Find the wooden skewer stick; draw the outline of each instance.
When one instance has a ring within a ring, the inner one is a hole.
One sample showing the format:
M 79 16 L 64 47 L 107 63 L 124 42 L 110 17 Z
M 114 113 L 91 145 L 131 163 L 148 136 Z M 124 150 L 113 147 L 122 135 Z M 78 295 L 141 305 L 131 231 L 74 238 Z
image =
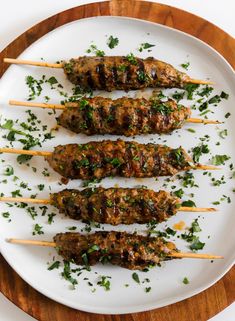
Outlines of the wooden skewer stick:
M 25 203 L 44 204 L 49 204 L 51 203 L 50 199 L 40 199 L 28 198 L 18 197 L 20 198 L 14 197 L 0 197 L 0 201 L 5 202 L 18 202 Z M 181 207 L 177 210 L 179 211 L 194 212 L 213 212 L 218 210 L 214 208 L 207 208 L 189 207 Z
M 174 252 L 168 255 L 171 257 L 180 258 L 189 258 L 212 259 L 223 259 L 223 256 L 217 255 L 207 254 L 195 253 L 191 252 L 187 253 L 181 252 Z
M 63 64 L 59 63 L 50 63 L 42 61 L 38 62 L 33 61 L 29 60 L 25 60 L 9 58 L 4 58 L 3 62 L 4 61 L 6 63 L 15 64 L 19 64 L 28 65 L 44 67 L 55 68 L 63 68 Z
M 0 148 L 0 153 L 5 153 L 20 154 L 36 156 L 48 156 L 52 155 L 52 152 L 43 151 L 27 150 L 16 149 L 8 148 Z M 192 169 L 207 170 L 220 170 L 220 168 L 212 165 L 208 165 L 198 164 L 194 166 L 193 165 Z
M 14 197 L 0 197 L 0 201 L 5 202 L 18 202 L 25 203 L 42 204 L 49 204 L 51 203 L 50 199 L 44 199 L 24 198 L 18 197 L 20 198 Z
M 216 84 L 214 82 L 201 80 L 195 79 L 189 78 L 191 79 L 186 80 L 186 83 L 191 84 L 207 85 L 212 85 Z
M 9 105 L 18 106 L 31 107 L 35 107 L 53 109 L 58 109 L 63 110 L 67 108 L 65 105 L 55 104 L 40 103 L 30 102 L 25 102 L 13 100 L 9 100 Z M 185 120 L 188 123 L 194 123 L 213 124 L 219 124 L 222 123 L 216 120 L 212 120 L 193 118 L 189 118 Z M 70 108 L 75 108 L 77 107 L 72 105 Z
M 25 101 L 9 100 L 9 105 L 19 106 L 28 107 L 36 107 L 52 109 L 65 109 L 67 108 L 63 105 L 59 104 L 53 104 L 41 103 L 37 103 L 33 102 Z
M 192 253 L 174 252 L 172 254 L 171 252 L 168 256 L 172 257 L 181 258 L 188 258 L 207 259 L 222 259 L 223 257 L 223 256 L 207 254 Z M 15 244 L 32 245 L 43 246 L 52 247 L 56 247 L 56 243 L 54 242 L 44 241 L 30 240 L 18 239 L 10 238 L 6 240 L 7 242 Z
M 51 152 L 43 151 L 27 150 L 16 149 L 8 148 L 0 148 L 0 153 L 4 153 L 21 154 L 35 156 L 49 156 L 53 153 Z
M 221 124 L 221 122 L 216 120 L 201 119 L 199 118 L 189 118 L 185 120 L 187 121 L 185 122 L 190 123 L 195 123 L 210 124 Z
M 182 207 L 179 207 L 178 211 L 187 212 L 214 212 L 218 210 L 215 208 L 208 208 L 192 207 L 186 207 L 180 206 Z M 1 201 L 1 197 L 0 199 Z
M 54 242 L 44 241 L 30 240 L 18 239 L 10 238 L 5 240 L 8 241 L 6 242 L 17 244 L 32 245 L 36 245 L 50 247 L 56 247 L 56 243 Z
M 17 64 L 29 65 L 42 67 L 57 68 L 63 68 L 63 64 L 61 63 L 50 63 L 42 61 L 38 62 L 38 61 L 25 60 L 9 58 L 4 58 L 4 60 L 2 60 L 6 63 Z M 214 83 L 210 81 L 206 81 L 202 80 L 194 79 L 189 78 L 189 79 L 185 81 L 190 84 L 209 85 L 213 85 Z

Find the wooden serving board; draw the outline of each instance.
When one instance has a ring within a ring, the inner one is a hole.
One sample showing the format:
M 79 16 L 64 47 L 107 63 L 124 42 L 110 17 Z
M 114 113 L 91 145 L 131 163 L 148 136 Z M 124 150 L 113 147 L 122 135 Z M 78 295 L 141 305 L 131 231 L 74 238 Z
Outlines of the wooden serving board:
M 97 315 L 79 311 L 66 307 L 47 298 L 32 288 L 20 278 L 0 255 L 0 289 L 3 294 L 20 308 L 40 321 L 62 321 L 66 320 L 81 321 L 89 321 L 93 320 L 102 321 L 129 321 L 133 320 L 137 321 L 148 320 L 170 321 L 174 320 L 187 321 L 205 321 L 225 308 L 235 300 L 235 268 L 233 268 L 218 282 L 207 290 L 191 298 L 169 306 L 147 312 L 115 316 L 107 315 Z M 100 16 L 124 16 L 136 18 L 158 23 L 180 30 L 199 38 L 213 47 L 224 56 L 231 65 L 235 68 L 235 39 L 211 23 L 197 16 L 176 8 L 146 1 L 124 0 L 113 0 L 79 6 L 57 14 L 41 22 L 24 33 L 5 48 L 0 54 L 0 76 L 2 76 L 8 67 L 8 64 L 3 64 L 3 58 L 8 57 L 15 58 L 34 42 L 52 30 L 72 21 L 89 17 Z

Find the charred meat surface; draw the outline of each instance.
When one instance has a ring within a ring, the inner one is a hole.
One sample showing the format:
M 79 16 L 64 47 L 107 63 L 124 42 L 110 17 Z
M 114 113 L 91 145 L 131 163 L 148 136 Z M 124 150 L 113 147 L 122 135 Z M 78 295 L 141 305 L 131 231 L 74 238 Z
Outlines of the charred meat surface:
M 67 261 L 71 261 L 79 265 L 94 265 L 100 262 L 103 263 L 109 263 L 129 269 L 134 269 L 143 270 L 149 266 L 158 264 L 162 261 L 169 259 L 168 254 L 177 251 L 174 243 L 166 241 L 162 238 L 150 237 L 122 232 L 114 232 L 116 231 L 106 232 L 103 231 L 88 235 L 84 235 L 77 233 L 60 233 L 55 236 L 54 239 L 60 255 Z
M 180 204 L 180 200 L 177 198 L 164 191 L 160 191 L 156 192 L 152 190 L 131 188 L 109 188 L 107 189 L 101 187 L 97 188 L 88 188 L 81 191 L 73 189 L 68 189 L 50 195 L 51 204 L 58 208 L 60 212 L 65 214 L 73 219 L 103 223 L 114 225 L 123 224 L 129 224 L 138 223 L 143 224 L 152 221 L 159 223 L 166 220 L 173 215 L 175 215 Z
M 169 64 L 150 57 L 143 59 L 130 55 L 127 56 L 107 56 L 103 57 L 85 56 L 73 59 L 63 64 L 65 74 L 72 83 L 86 89 L 96 89 L 109 91 L 118 90 L 125 90 L 140 89 L 150 87 L 165 87 L 170 88 L 174 87 L 178 88 L 182 88 L 185 84 L 190 82 L 190 77 L 184 73 L 179 71 Z
M 141 144 L 133 141 L 129 142 L 118 139 L 117 141 L 106 140 L 98 142 L 94 141 L 84 144 L 76 144 L 60 145 L 56 147 L 51 155 L 44 157 L 54 170 L 64 177 L 74 179 L 82 179 L 87 180 L 96 178 L 101 179 L 105 177 L 121 176 L 122 177 L 151 177 L 173 175 L 182 170 L 188 170 L 192 168 L 192 160 L 181 147 L 173 149 L 164 145 L 159 145 L 151 143 L 147 144 Z
M 63 112 L 57 119 L 58 124 L 76 133 L 83 133 L 87 135 L 104 134 L 120 135 L 131 136 L 143 134 L 156 134 L 169 133 L 176 129 L 181 128 L 184 122 L 190 117 L 191 113 L 190 108 L 179 105 L 173 100 L 162 102 L 157 99 L 146 100 L 145 98 L 137 99 L 124 97 L 114 100 L 97 96 L 99 97 L 82 99 L 77 102 L 65 103 L 66 108 Z

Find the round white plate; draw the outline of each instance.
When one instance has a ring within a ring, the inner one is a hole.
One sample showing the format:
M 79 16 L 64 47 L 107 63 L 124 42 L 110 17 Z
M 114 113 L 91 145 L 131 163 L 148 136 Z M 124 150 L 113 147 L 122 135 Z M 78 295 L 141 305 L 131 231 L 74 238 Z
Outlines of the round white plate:
M 85 272 L 77 278 L 79 283 L 73 291 L 60 274 L 62 269 L 47 271 L 47 262 L 52 262 L 53 256 L 58 257 L 54 249 L 9 244 L 4 240 L 10 237 L 30 239 L 40 239 L 51 240 L 56 232 L 68 231 L 68 226 L 77 226 L 79 231 L 85 224 L 70 220 L 58 214 L 51 225 L 47 224 L 47 217 L 41 216 L 39 206 L 34 206 L 39 215 L 33 220 L 25 210 L 0 203 L 1 212 L 10 211 L 11 223 L 0 215 L 0 241 L 1 252 L 8 262 L 24 280 L 40 292 L 53 299 L 68 306 L 85 311 L 110 314 L 119 314 L 143 311 L 160 307 L 188 298 L 209 287 L 224 275 L 234 263 L 235 236 L 234 231 L 235 216 L 234 195 L 231 189 L 235 187 L 234 179 L 229 179 L 231 172 L 229 166 L 235 159 L 234 142 L 235 133 L 234 96 L 235 80 L 233 70 L 223 58 L 210 47 L 198 40 L 181 32 L 156 24 L 132 19 L 109 17 L 98 17 L 74 22 L 63 26 L 46 35 L 31 46 L 21 55 L 22 59 L 40 60 L 41 57 L 52 62 L 85 54 L 92 41 L 108 55 L 125 55 L 131 52 L 142 57 L 151 55 L 169 63 L 182 70 L 180 64 L 190 61 L 188 73 L 194 78 L 203 79 L 212 79 L 216 84 L 213 94 L 225 91 L 230 95 L 228 100 L 222 100 L 219 106 L 209 108 L 214 112 L 207 115 L 212 119 L 219 119 L 226 122 L 217 128 L 213 125 L 206 126 L 193 124 L 188 125 L 172 135 L 136 137 L 139 142 L 160 142 L 175 147 L 181 145 L 187 150 L 200 143 L 199 137 L 209 134 L 211 138 L 209 144 L 211 153 L 203 155 L 200 162 L 207 163 L 214 154 L 228 154 L 231 158 L 219 171 L 213 172 L 212 176 L 218 178 L 225 174 L 226 184 L 216 187 L 212 187 L 210 178 L 201 171 L 194 171 L 195 181 L 200 188 L 185 188 L 185 199 L 190 198 L 190 192 L 195 194 L 193 199 L 198 206 L 210 207 L 224 195 L 229 196 L 232 201 L 229 205 L 226 200 L 221 202 L 218 213 L 203 213 L 198 220 L 203 231 L 198 235 L 206 244 L 202 252 L 223 255 L 225 259 L 214 261 L 185 259 L 166 262 L 160 267 L 155 267 L 146 273 L 138 272 L 141 282 L 147 277 L 150 281 L 138 284 L 133 280 L 131 271 L 117 267 L 100 265 L 93 267 L 91 272 Z M 41 174 L 47 163 L 40 157 L 34 157 L 30 162 L 30 167 L 17 164 L 15 155 L 1 155 L 1 159 L 7 160 L 1 166 L 1 191 L 7 196 L 11 196 L 11 192 L 19 189 L 25 197 L 37 193 L 40 198 L 48 197 L 49 192 L 60 190 L 64 187 L 58 184 L 60 177 L 49 168 L 50 177 L 45 177 Z M 26 100 L 29 93 L 24 79 L 28 75 L 38 78 L 43 75 L 56 77 L 64 86 L 64 90 L 70 91 L 71 86 L 65 78 L 62 70 L 58 70 L 25 66 L 11 66 L 2 78 L 0 84 L 1 123 L 4 123 L 4 118 L 17 120 L 24 122 L 27 118 L 24 107 L 8 107 L 8 99 Z M 60 143 L 81 142 L 105 139 L 97 136 L 93 138 L 82 135 L 73 135 L 66 130 L 60 129 L 52 140 L 48 140 L 42 144 L 41 150 L 51 150 Z M 103 179 L 102 186 L 107 187 L 117 184 L 130 187 L 143 184 L 156 190 L 164 185 L 164 179 L 118 179 Z M 159 229 L 164 229 L 166 225 L 171 227 L 182 219 L 188 227 L 198 215 L 194 213 L 179 213 L 166 223 L 160 225 Z M 50 129 L 56 124 L 54 115 L 48 115 L 47 110 L 33 109 L 34 114 Z M 55 90 L 51 92 L 49 85 L 35 101 L 42 101 L 45 95 L 51 96 L 50 102 L 58 103 L 62 98 Z M 111 288 L 108 292 L 96 284 L 101 275 L 111 276 Z M 109 34 L 119 38 L 119 45 L 112 50 L 108 48 L 106 42 Z M 14 181 L 13 176 L 5 177 L 3 173 L 5 165 L 13 165 L 15 175 L 19 177 L 19 181 Z M 115 230 L 143 231 L 146 226 L 117 226 Z M 141 53 L 137 51 L 138 45 L 145 42 L 155 44 L 150 53 L 146 49 Z M 187 244 L 176 236 L 172 238 L 182 251 L 188 251 Z M 44 234 L 32 236 L 33 225 L 37 223 L 42 225 Z M 218 136 L 218 131 L 228 128 L 228 136 L 224 139 Z M 28 182 L 31 191 L 17 187 L 21 181 Z M 72 181 L 65 187 L 81 187 L 81 181 Z M 107 95 L 113 98 L 127 94 L 123 92 L 114 92 Z M 170 191 L 172 185 L 180 186 L 178 181 L 168 183 L 166 189 Z M 45 184 L 45 189 L 40 192 L 37 188 L 37 184 Z M 186 286 L 182 281 L 185 276 L 191 282 Z M 1 138 L 1 146 L 5 146 L 8 142 Z M 89 286 L 84 277 L 88 277 L 93 286 Z M 13 146 L 20 148 L 21 144 L 13 141 Z M 188 128 L 196 129 L 195 133 L 187 132 Z M 38 168 L 36 174 L 32 171 L 31 166 Z M 145 287 L 151 287 L 151 291 L 146 294 Z M 198 117 L 198 110 L 193 110 L 193 115 Z M 224 115 L 229 112 L 231 116 L 225 120 Z M 184 101 L 180 103 L 192 104 L 192 101 Z M 112 226 L 104 226 L 105 229 L 112 229 Z M 48 210 L 57 212 L 53 207 Z M 7 183 L 2 182 L 7 177 Z M 128 96 L 136 94 L 132 92 Z M 2 130 L 2 136 L 6 132 Z M 215 145 L 219 141 L 221 145 Z

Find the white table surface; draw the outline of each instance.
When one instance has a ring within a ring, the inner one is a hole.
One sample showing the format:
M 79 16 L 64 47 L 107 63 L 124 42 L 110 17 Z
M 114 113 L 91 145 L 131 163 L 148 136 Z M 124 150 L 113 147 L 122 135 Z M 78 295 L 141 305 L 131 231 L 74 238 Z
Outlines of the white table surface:
M 29 0 L 12 0 L 10 1 L 5 1 L 1 3 L 0 20 L 0 51 L 6 47 L 14 39 L 29 28 L 42 20 L 56 13 L 78 5 L 93 2 L 100 2 L 100 0 L 93 1 L 91 0 L 62 0 L 58 1 L 44 0 L 37 1 Z M 176 0 L 160 0 L 156 1 L 152 0 L 154 2 L 162 3 L 177 7 L 193 13 L 206 19 L 215 24 L 230 34 L 235 38 L 235 23 L 234 19 L 235 5 L 235 1 L 231 0 Z M 10 302 L 0 293 L 0 321 L 33 321 L 34 319 L 23 312 Z M 220 314 L 211 319 L 210 321 L 235 321 L 235 303 Z

